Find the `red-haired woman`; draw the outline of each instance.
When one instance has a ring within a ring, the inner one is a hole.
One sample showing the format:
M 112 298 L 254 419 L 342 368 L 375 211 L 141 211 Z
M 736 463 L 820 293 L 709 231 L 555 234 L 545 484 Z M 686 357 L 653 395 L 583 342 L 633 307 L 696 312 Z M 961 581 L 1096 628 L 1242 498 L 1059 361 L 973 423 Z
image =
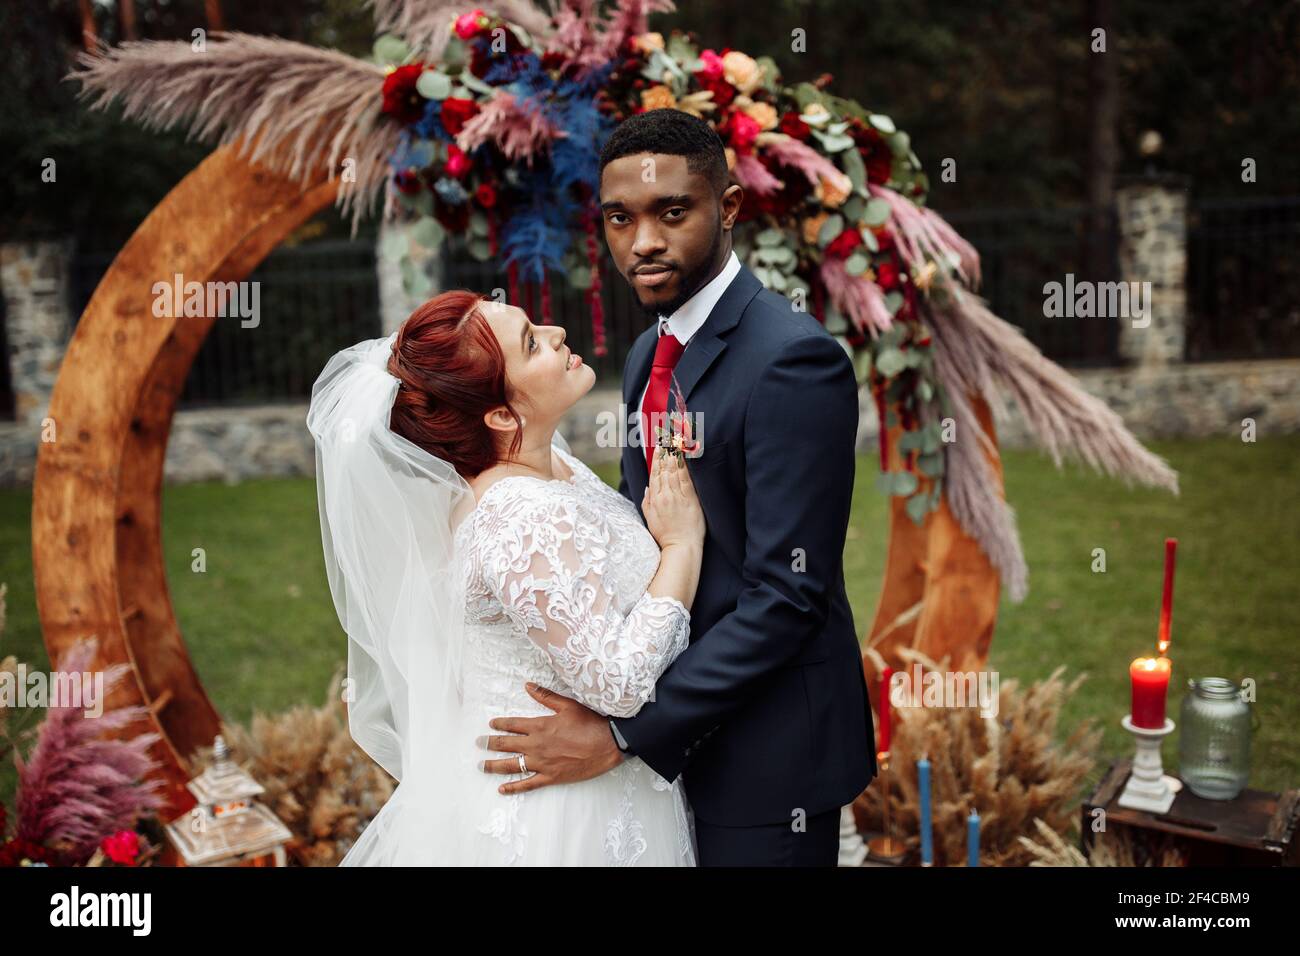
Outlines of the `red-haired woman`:
M 324 549 L 330 586 L 349 645 L 346 699 L 353 739 L 400 782 L 342 861 L 346 865 L 694 865 L 691 819 L 679 781 L 669 782 L 619 748 L 609 718 L 634 714 L 650 696 L 659 677 L 688 644 L 691 608 L 698 582 L 706 523 L 681 457 L 658 452 L 640 519 L 636 507 L 567 451 L 556 426 L 594 384 L 594 372 L 567 347 L 560 327 L 534 325 L 523 310 L 455 289 L 422 304 L 394 335 L 353 346 L 333 357 L 314 387 L 308 423 L 317 443 L 317 477 Z M 611 738 L 609 764 L 578 783 L 534 787 L 523 754 L 511 750 L 509 736 L 488 736 L 488 721 L 503 714 L 535 715 L 511 722 L 545 744 L 545 716 L 565 707 L 581 710 L 591 733 Z

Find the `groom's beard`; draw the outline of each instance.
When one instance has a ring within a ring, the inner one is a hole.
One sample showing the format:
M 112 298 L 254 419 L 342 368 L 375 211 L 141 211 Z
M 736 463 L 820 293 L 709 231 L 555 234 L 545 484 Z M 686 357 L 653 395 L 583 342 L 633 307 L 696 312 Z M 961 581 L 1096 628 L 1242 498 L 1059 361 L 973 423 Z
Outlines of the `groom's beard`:
M 714 235 L 714 239 L 707 254 L 698 266 L 688 273 L 684 273 L 681 289 L 677 295 L 671 299 L 660 303 L 642 303 L 639 296 L 634 294 L 641 309 L 646 316 L 653 320 L 660 316 L 669 317 L 676 311 L 709 281 L 713 266 L 717 259 L 723 240 L 723 232 L 719 227 Z

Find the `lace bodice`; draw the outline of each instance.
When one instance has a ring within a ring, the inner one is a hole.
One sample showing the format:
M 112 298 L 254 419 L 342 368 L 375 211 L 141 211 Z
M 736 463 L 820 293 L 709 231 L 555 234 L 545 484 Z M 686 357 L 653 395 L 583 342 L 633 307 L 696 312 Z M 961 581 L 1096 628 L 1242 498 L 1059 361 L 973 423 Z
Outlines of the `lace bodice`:
M 570 479 L 547 480 L 513 475 L 489 485 L 456 533 L 466 584 L 466 623 L 463 685 L 465 707 L 482 718 L 477 732 L 489 733 L 487 721 L 498 716 L 541 716 L 551 712 L 525 692 L 525 681 L 546 686 L 608 716 L 631 716 L 651 697 L 657 679 L 689 644 L 690 614 L 676 598 L 650 596 L 646 590 L 659 566 L 659 549 L 632 504 L 576 458 L 556 448 L 556 453 L 572 472 Z M 634 756 L 607 773 L 580 784 L 500 797 L 494 786 L 515 776 L 484 777 L 485 791 L 477 830 L 500 844 L 506 865 L 560 854 L 573 861 L 631 865 L 648 860 L 664 863 L 693 863 L 689 815 L 680 780 L 668 782 Z M 566 801 L 565 793 L 584 794 L 580 802 Z M 592 816 L 605 822 L 591 832 Z
M 509 476 L 490 485 L 459 530 L 466 560 L 467 622 L 471 627 L 470 656 L 484 662 L 474 651 L 475 639 L 493 644 L 505 639 L 489 668 L 495 675 L 479 672 L 479 677 L 514 677 L 520 691 L 524 679 L 538 680 L 538 664 L 549 667 L 563 684 L 558 690 L 609 716 L 630 716 L 651 696 L 657 678 L 688 644 L 690 616 L 676 598 L 650 596 L 645 590 L 658 568 L 659 550 L 632 505 L 576 459 L 557 451 L 574 473 L 570 479 L 545 480 L 526 476 Z

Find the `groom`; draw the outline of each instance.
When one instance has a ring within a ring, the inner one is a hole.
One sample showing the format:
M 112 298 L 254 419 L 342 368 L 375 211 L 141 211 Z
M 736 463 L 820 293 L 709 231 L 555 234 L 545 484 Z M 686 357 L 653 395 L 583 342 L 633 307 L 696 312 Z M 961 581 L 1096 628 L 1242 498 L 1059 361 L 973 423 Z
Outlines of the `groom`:
M 592 778 L 634 754 L 669 781 L 681 774 L 694 817 L 700 865 L 836 865 L 840 811 L 866 787 L 876 772 L 873 728 L 855 631 L 845 591 L 842 560 L 854 478 L 858 405 L 854 370 L 843 348 L 813 318 L 761 284 L 732 251 L 732 233 L 744 192 L 729 180 L 722 142 L 707 122 L 675 109 L 658 109 L 633 116 L 616 129 L 601 152 L 600 200 L 608 248 L 645 312 L 659 320 L 635 341 L 623 373 L 625 407 L 654 417 L 674 408 L 668 384 L 674 378 L 699 431 L 703 453 L 687 462 L 708 524 L 699 587 L 691 612 L 690 645 L 662 675 L 649 702 L 633 717 L 610 720 L 552 691 L 530 687 L 530 694 L 557 713 L 551 717 L 494 719 L 491 728 L 521 737 L 488 737 L 488 749 L 524 753 L 533 776 L 506 785 L 506 793 Z M 639 507 L 650 474 L 644 446 L 623 448 L 619 491 Z

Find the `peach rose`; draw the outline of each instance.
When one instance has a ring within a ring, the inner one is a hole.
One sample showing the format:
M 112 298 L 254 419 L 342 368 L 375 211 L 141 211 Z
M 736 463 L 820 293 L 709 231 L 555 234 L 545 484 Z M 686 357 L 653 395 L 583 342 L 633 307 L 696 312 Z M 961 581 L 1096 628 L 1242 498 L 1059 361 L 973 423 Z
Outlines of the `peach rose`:
M 762 69 L 754 59 L 743 53 L 732 50 L 722 57 L 723 77 L 741 93 L 746 94 L 750 93 L 760 85 L 762 78 Z
M 750 105 L 744 109 L 745 113 L 757 122 L 762 130 L 771 130 L 778 124 L 778 115 L 774 107 L 768 103 L 758 102 Z
M 664 50 L 664 39 L 661 33 L 657 32 L 647 32 L 634 38 L 634 46 L 641 52 L 648 54 L 655 50 Z

